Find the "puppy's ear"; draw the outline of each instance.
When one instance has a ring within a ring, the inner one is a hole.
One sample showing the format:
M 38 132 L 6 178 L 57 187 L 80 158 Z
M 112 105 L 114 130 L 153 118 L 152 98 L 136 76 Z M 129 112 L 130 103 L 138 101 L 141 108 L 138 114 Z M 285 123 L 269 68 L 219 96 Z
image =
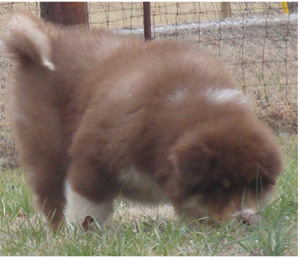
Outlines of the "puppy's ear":
M 8 24 L 7 28 L 7 32 L 3 40 L 4 46 L 4 50 L 9 57 L 17 60 L 28 59 L 43 66 L 52 71 L 55 71 L 55 66 L 51 60 L 51 52 L 52 52 L 50 40 L 48 36 L 44 30 L 46 25 L 43 21 L 39 20 L 31 15 L 26 13 L 20 12 L 12 16 Z
M 230 188 L 233 182 L 230 178 L 230 176 L 221 169 L 220 170 L 221 160 L 220 162 L 221 157 L 216 153 L 206 146 L 196 147 L 192 147 L 184 151 L 171 154 L 168 158 L 173 165 L 176 175 L 180 184 L 188 189 L 204 192 L 209 192 L 214 191 L 217 187 Z
M 203 183 L 209 171 L 211 164 L 211 159 L 210 154 L 200 149 L 192 149 L 188 149 L 187 150 L 174 152 L 168 156 L 168 160 L 172 163 L 174 170 L 177 176 L 184 182 L 181 183 L 187 183 L 191 185 L 198 185 Z

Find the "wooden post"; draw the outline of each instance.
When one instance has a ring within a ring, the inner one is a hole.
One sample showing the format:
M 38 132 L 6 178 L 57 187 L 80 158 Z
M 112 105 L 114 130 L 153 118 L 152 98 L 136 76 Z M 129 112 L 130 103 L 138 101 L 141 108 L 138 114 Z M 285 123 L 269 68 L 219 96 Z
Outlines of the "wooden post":
M 89 24 L 87 3 L 85 2 L 40 2 L 41 17 L 48 21 L 64 26 L 80 24 Z
M 231 16 L 231 6 L 230 2 L 222 2 L 221 5 L 222 18 L 226 18 Z
M 150 2 L 143 2 L 143 6 L 144 20 L 144 36 L 145 40 L 151 40 L 151 11 Z

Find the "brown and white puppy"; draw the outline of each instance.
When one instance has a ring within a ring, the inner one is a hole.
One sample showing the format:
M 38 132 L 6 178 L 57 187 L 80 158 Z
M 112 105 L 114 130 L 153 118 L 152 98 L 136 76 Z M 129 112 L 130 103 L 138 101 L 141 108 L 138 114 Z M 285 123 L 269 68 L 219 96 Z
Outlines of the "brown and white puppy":
M 11 121 L 19 152 L 19 161 L 28 172 L 30 184 L 35 194 L 37 208 L 42 209 L 45 215 L 52 220 L 53 228 L 57 227 L 64 214 L 70 222 L 85 224 L 87 218 L 93 217 L 102 225 L 113 210 L 113 200 L 120 195 L 141 203 L 171 202 L 179 213 L 191 218 L 207 216 L 213 221 L 218 221 L 236 216 L 247 216 L 257 211 L 258 202 L 263 201 L 272 193 L 277 178 L 281 171 L 281 154 L 271 131 L 254 116 L 243 94 L 235 88 L 234 83 L 220 64 L 204 51 L 200 51 L 192 44 L 171 40 L 144 42 L 138 39 L 114 35 L 104 30 L 92 30 L 84 26 L 61 28 L 37 19 L 25 13 L 20 13 L 12 16 L 4 42 L 6 53 L 14 60 L 9 87 L 10 94 L 9 107 Z

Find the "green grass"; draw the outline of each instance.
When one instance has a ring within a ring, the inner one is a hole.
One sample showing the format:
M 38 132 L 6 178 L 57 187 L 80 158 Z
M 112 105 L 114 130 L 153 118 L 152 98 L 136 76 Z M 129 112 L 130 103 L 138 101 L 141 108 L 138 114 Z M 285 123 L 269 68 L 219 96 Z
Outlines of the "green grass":
M 0 183 L 0 255 L 14 256 L 19 255 L 69 256 L 112 255 L 129 255 L 133 256 L 146 255 L 238 255 L 260 254 L 272 256 L 279 255 L 297 255 L 297 234 L 298 209 L 297 198 L 298 194 L 297 187 L 297 135 L 279 139 L 285 155 L 285 171 L 278 181 L 278 186 L 276 195 L 271 203 L 261 211 L 261 218 L 256 228 L 232 222 L 215 227 L 204 225 L 192 229 L 172 218 L 161 217 L 156 219 L 145 214 L 141 218 L 131 219 L 127 218 L 126 211 L 129 206 L 124 202 L 120 202 L 117 208 L 119 213 L 124 214 L 121 220 L 113 217 L 109 222 L 104 230 L 97 229 L 91 232 L 86 233 L 79 229 L 72 229 L 65 227 L 57 233 L 51 231 L 40 215 L 35 212 L 31 205 L 31 195 L 27 185 L 23 171 L 19 169 L 1 172 Z

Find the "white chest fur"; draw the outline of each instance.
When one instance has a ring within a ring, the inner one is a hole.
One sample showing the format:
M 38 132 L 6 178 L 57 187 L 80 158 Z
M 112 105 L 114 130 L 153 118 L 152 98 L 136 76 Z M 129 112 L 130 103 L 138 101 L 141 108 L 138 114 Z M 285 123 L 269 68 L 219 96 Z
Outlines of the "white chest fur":
M 168 202 L 166 197 L 159 186 L 150 176 L 143 172 L 137 170 L 134 166 L 130 166 L 128 169 L 124 169 L 120 171 L 119 182 L 121 186 L 121 195 L 135 201 L 146 203 L 151 203 L 155 204 L 164 202 Z

